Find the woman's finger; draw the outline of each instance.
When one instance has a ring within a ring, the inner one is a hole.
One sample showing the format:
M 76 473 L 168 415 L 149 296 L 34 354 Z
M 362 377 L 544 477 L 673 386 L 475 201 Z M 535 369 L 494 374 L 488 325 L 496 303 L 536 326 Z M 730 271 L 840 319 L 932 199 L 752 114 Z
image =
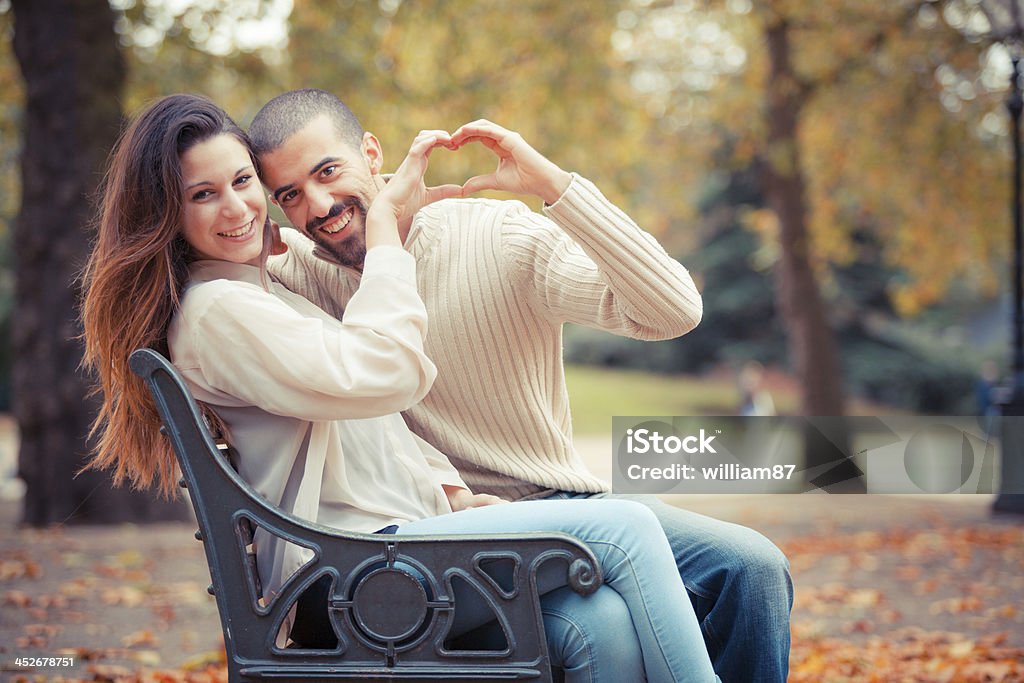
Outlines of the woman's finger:
M 275 221 L 268 218 L 266 227 L 270 232 L 270 238 L 271 242 L 270 251 L 270 255 L 281 255 L 287 252 L 288 248 L 281 238 L 279 224 Z

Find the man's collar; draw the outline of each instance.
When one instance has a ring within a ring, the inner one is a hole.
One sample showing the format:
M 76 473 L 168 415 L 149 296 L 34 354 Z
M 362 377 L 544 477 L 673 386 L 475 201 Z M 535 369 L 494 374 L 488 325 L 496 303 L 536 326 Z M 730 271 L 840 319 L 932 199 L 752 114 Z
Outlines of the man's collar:
M 319 245 L 314 243 L 314 245 L 312 253 L 314 257 L 324 261 L 349 273 L 357 278 L 361 277 L 361 271 L 349 265 L 341 263 L 333 254 Z

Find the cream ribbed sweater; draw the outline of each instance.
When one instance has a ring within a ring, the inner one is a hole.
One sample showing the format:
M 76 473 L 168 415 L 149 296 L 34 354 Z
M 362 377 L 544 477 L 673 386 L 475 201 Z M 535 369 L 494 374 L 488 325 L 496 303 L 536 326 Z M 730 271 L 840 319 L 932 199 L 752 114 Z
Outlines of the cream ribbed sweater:
M 425 302 L 429 327 L 424 350 L 438 367 L 438 378 L 424 401 L 403 414 L 412 430 L 450 457 L 471 489 L 513 499 L 536 495 L 553 488 L 592 493 L 609 489 L 607 484 L 589 473 L 573 446 L 571 420 L 562 362 L 562 325 L 568 321 L 643 340 L 669 339 L 687 333 L 700 322 L 702 302 L 688 271 L 586 180 L 575 174 L 566 193 L 541 216 L 516 200 L 450 199 L 425 207 L 416 215 L 405 246 L 416 257 L 418 289 Z M 309 240 L 293 230 L 282 230 L 289 252 L 270 261 L 271 273 L 288 287 L 338 316 L 357 286 L 359 273 L 330 262 Z

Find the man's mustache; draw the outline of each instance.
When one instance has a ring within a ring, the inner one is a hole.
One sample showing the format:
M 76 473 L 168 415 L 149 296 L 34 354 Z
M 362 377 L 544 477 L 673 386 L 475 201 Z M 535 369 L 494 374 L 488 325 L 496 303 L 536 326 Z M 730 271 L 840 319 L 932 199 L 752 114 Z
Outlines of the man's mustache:
M 307 223 L 306 227 L 308 232 L 312 233 L 334 218 L 338 216 L 350 206 L 354 206 L 361 211 L 363 211 L 362 202 L 356 198 L 350 198 L 338 203 L 334 204 L 326 216 L 313 218 Z

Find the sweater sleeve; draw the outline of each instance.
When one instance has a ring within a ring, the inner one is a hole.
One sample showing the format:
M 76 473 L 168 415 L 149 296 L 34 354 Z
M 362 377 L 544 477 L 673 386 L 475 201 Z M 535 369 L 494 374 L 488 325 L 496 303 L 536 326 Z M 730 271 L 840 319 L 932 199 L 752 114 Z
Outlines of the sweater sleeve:
M 631 218 L 609 201 L 590 181 L 574 174 L 570 186 L 555 204 L 545 207 L 546 217 L 527 211 L 512 213 L 506 218 L 503 237 L 503 248 L 512 276 L 528 289 L 548 318 L 556 322 L 571 322 L 642 340 L 663 340 L 680 336 L 695 328 L 703 314 L 701 297 L 687 269 L 669 255 L 653 237 L 639 228 Z
M 361 287 L 353 297 L 341 322 L 326 316 L 304 315 L 277 297 L 253 285 L 222 280 L 201 284 L 192 292 L 193 302 L 184 311 L 201 374 L 211 387 L 272 413 L 314 421 L 381 416 L 408 408 L 424 398 L 437 372 L 422 350 L 427 320 L 423 304 L 416 291 L 413 258 L 398 247 L 379 247 L 369 251 Z

